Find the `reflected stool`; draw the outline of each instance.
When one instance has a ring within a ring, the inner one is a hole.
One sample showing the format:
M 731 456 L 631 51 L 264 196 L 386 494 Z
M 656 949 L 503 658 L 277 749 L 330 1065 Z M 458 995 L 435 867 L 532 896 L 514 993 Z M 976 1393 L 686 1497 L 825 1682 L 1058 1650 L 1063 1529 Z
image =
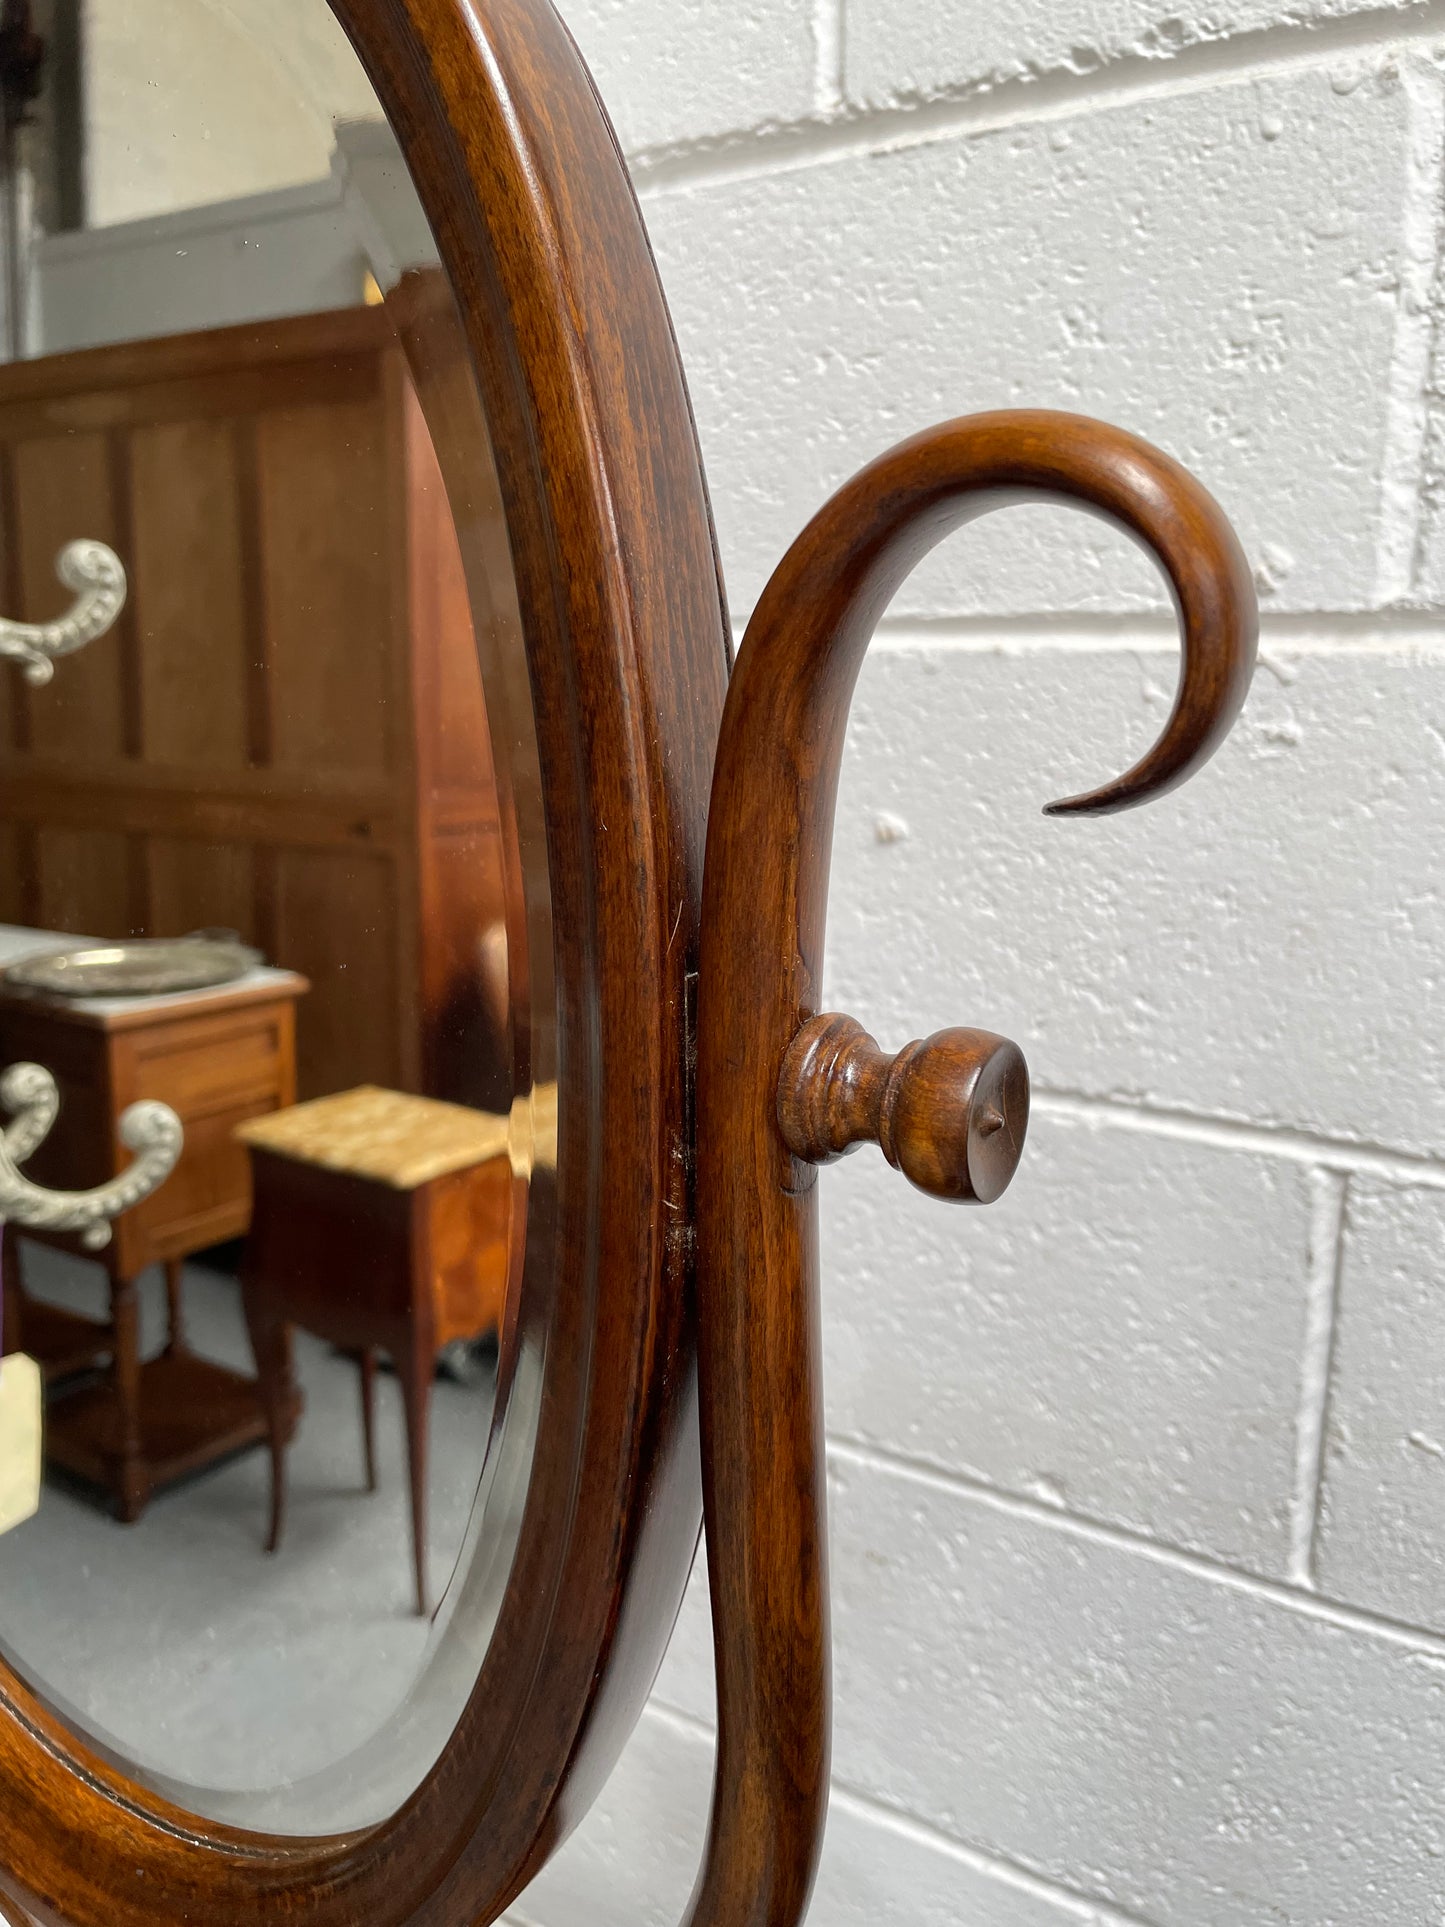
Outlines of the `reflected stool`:
M 427 1426 L 437 1353 L 448 1342 L 500 1330 L 505 1306 L 511 1205 L 507 1118 L 423 1097 L 365 1086 L 245 1122 L 235 1133 L 250 1151 L 254 1213 L 242 1265 L 243 1298 L 266 1417 L 273 1473 L 268 1551 L 279 1546 L 284 1516 L 287 1415 L 296 1401 L 290 1328 L 297 1325 L 359 1359 L 361 1400 L 368 1489 L 375 1490 L 374 1371 L 378 1350 L 390 1354 L 400 1383 L 406 1422 L 417 1612 L 428 1611 L 426 1569 Z

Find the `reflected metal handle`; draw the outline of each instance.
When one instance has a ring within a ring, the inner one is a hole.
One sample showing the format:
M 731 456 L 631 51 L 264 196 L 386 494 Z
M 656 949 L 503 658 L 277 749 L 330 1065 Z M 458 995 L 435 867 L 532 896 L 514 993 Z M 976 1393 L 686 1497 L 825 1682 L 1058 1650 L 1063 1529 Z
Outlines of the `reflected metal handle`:
M 88 1191 L 54 1191 L 31 1182 L 17 1167 L 43 1143 L 59 1112 L 56 1082 L 48 1069 L 33 1063 L 16 1063 L 0 1077 L 0 1104 L 14 1119 L 0 1134 L 0 1225 L 12 1224 L 33 1230 L 78 1233 L 87 1249 L 101 1249 L 111 1240 L 111 1220 L 143 1201 L 171 1174 L 183 1148 L 183 1128 L 179 1116 L 166 1104 L 150 1100 L 130 1104 L 119 1120 L 120 1142 L 135 1155 L 131 1163 L 115 1178 Z
M 128 585 L 125 569 L 118 556 L 105 543 L 95 540 L 75 540 L 64 545 L 56 560 L 56 574 L 61 583 L 75 593 L 77 599 L 66 615 L 44 623 L 33 624 L 0 617 L 0 657 L 21 663 L 26 682 L 42 687 L 53 679 L 55 659 L 76 652 L 106 633 L 116 622 L 125 605 Z

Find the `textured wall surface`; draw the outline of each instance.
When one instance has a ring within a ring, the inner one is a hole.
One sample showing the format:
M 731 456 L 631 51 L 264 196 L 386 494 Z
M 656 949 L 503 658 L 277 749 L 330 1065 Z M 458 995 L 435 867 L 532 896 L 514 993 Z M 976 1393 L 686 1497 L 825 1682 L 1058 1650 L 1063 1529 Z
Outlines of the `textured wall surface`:
M 866 1152 L 824 1178 L 825 1323 L 836 1625 L 836 1784 L 815 1927 L 1441 1927 L 1445 1914 L 1445 914 L 1438 853 L 1445 830 L 1445 5 L 1295 0 L 574 0 L 565 9 L 631 154 L 690 374 L 737 618 L 824 494 L 883 445 L 937 417 L 1011 403 L 1083 408 L 1143 432 L 1192 465 L 1234 516 L 1259 574 L 1265 654 L 1241 728 L 1203 778 L 1146 813 L 1102 823 L 1048 824 L 1037 806 L 1116 768 L 1158 728 L 1173 686 L 1172 626 L 1151 572 L 1123 542 L 1054 510 L 1012 514 L 957 536 L 902 591 L 863 674 L 843 779 L 831 903 L 830 995 L 893 1046 L 946 1022 L 979 1022 L 1020 1039 L 1039 1092 L 1030 1154 L 1005 1201 L 973 1216 L 929 1204 Z M 707 1812 L 712 1704 L 705 1594 L 695 1582 L 651 1708 L 598 1810 L 516 1909 L 531 1927 L 667 1927 L 686 1903 Z
M 326 6 L 297 0 L 83 0 L 86 60 L 83 88 L 87 226 L 97 227 L 326 178 L 334 140 L 332 119 L 374 115 L 376 100 L 350 44 Z

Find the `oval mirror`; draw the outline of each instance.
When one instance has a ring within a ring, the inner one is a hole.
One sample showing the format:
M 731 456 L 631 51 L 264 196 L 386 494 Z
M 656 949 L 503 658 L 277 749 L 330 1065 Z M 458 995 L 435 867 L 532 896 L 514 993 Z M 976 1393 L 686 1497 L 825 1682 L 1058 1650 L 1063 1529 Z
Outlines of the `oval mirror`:
M 489 1918 L 578 1816 L 636 1714 L 674 1615 L 698 1530 L 692 1379 L 682 1309 L 691 1249 L 687 1044 L 707 774 L 725 674 L 724 619 L 688 405 L 639 217 L 586 73 L 546 5 L 514 0 L 480 30 L 463 5 L 313 0 L 89 0 L 84 9 L 36 8 L 11 87 L 5 355 L 0 387 L 0 1080 L 5 1374 L 12 1393 L 29 1358 L 43 1389 L 43 1477 L 0 1518 L 0 1810 L 27 1850 L 0 1850 L 0 1894 L 20 1918 L 71 1923 L 254 1920 L 261 1893 L 314 1923 Z M 86 1843 L 103 1834 L 119 1857 L 87 1874 Z

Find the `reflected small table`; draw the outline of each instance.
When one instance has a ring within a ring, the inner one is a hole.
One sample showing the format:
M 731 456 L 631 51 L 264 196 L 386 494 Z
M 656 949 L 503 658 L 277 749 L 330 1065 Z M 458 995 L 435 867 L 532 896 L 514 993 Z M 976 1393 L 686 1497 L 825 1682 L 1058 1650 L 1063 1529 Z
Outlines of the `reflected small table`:
M 25 1168 L 37 1181 L 55 1189 L 83 1189 L 110 1180 L 130 1159 L 118 1139 L 119 1116 L 138 1098 L 161 1099 L 180 1115 L 186 1140 L 174 1173 L 151 1196 L 115 1222 L 111 1243 L 98 1253 L 86 1252 L 75 1237 L 27 1231 L 23 1234 L 101 1263 L 110 1277 L 110 1319 L 91 1319 L 25 1295 L 14 1228 L 4 1237 L 4 1346 L 35 1355 L 55 1391 L 47 1418 L 46 1460 L 109 1495 L 120 1520 L 134 1522 L 155 1489 L 267 1437 L 255 1381 L 187 1350 L 182 1322 L 181 1267 L 189 1253 L 246 1232 L 251 1210 L 248 1166 L 233 1134 L 238 1122 L 292 1104 L 295 1094 L 294 1008 L 307 980 L 291 972 L 260 967 L 223 987 L 157 996 L 60 998 L 0 984 L 0 1066 L 26 1060 L 43 1064 L 58 1080 L 61 1108 L 52 1132 Z M 169 1343 L 161 1357 L 140 1362 L 137 1280 L 157 1261 L 165 1268 L 170 1311 Z M 0 925 L 0 964 L 85 939 Z
M 272 1460 L 272 1498 L 268 1551 L 278 1547 L 284 1516 L 285 1450 L 296 1400 L 289 1329 L 294 1324 L 357 1356 L 361 1367 L 362 1416 L 368 1487 L 374 1490 L 373 1378 L 377 1351 L 389 1354 L 400 1380 L 406 1422 L 417 1611 L 427 1612 L 426 1541 L 427 1424 L 437 1352 L 450 1341 L 499 1330 L 505 1313 L 512 1195 L 508 1118 L 422 1097 L 365 1086 L 241 1124 L 236 1134 L 252 1155 L 254 1211 L 243 1267 L 243 1295 L 268 1418 Z

